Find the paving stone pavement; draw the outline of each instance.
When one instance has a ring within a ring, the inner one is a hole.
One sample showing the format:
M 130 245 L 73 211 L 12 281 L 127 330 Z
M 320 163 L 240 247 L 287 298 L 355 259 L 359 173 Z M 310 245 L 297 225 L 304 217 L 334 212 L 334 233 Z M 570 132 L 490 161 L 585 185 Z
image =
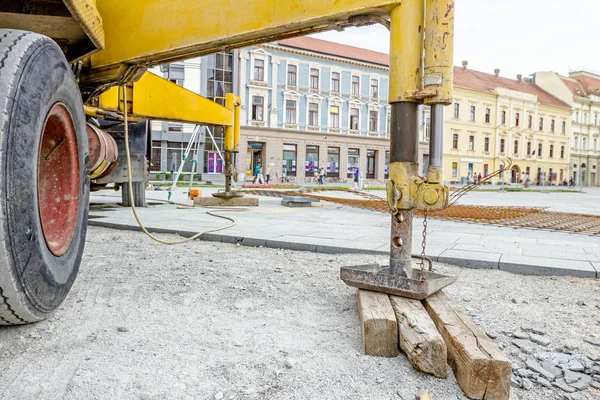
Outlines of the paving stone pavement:
M 564 275 L 589 278 L 600 278 L 600 236 L 590 236 L 572 233 L 428 219 L 427 254 L 433 260 L 470 268 L 499 269 L 518 274 L 533 275 Z M 390 238 L 390 226 L 389 215 L 321 201 L 308 208 L 291 208 L 282 206 L 280 198 L 260 197 L 260 206 L 245 212 L 221 212 L 235 219 L 237 225 L 228 229 L 203 235 L 201 239 L 253 246 L 258 246 L 327 253 L 340 253 L 351 252 L 389 254 Z M 206 208 L 184 208 L 174 205 L 161 203 L 152 199 L 166 200 L 166 192 L 146 192 L 151 206 L 137 210 L 141 219 L 148 229 L 153 232 L 178 233 L 187 237 L 202 230 L 224 226 L 230 222 L 208 215 Z M 89 224 L 120 229 L 139 229 L 130 209 L 92 206 Z M 92 194 L 92 203 L 110 204 L 120 202 L 120 195 L 113 192 L 100 192 Z M 413 254 L 420 254 L 422 235 L 422 218 L 415 218 L 413 229 Z M 183 203 L 187 201 L 183 193 L 176 193 L 173 200 Z

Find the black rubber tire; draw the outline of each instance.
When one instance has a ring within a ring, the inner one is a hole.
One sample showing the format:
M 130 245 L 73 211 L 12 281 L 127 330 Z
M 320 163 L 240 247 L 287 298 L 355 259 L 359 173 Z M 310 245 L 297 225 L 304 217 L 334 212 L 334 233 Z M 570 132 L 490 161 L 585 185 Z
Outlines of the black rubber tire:
M 145 182 L 132 182 L 133 191 L 134 199 L 134 203 L 135 207 L 146 207 L 145 190 Z M 121 185 L 122 203 L 122 207 L 131 207 L 128 182 Z
M 24 31 L 0 29 L 0 215 L 0 248 L 0 325 L 11 325 L 35 322 L 45 319 L 57 309 L 69 292 L 77 275 L 84 247 L 87 225 L 89 194 L 89 154 L 82 99 L 75 78 L 63 53 L 54 41 L 44 36 Z M 44 124 L 50 108 L 58 102 L 62 102 L 71 115 L 76 134 L 79 166 L 80 189 L 74 234 L 63 255 L 55 257 L 46 244 L 41 225 L 38 197 L 38 157 Z

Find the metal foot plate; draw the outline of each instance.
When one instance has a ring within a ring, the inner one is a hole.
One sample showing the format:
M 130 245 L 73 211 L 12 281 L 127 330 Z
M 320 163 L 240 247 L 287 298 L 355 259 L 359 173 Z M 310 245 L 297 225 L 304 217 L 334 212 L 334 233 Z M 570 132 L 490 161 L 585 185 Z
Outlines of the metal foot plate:
M 349 286 L 420 300 L 424 299 L 456 281 L 457 277 L 440 274 L 428 271 L 423 271 L 424 280 L 419 279 L 421 271 L 416 269 L 412 269 L 412 274 L 411 278 L 389 274 L 389 267 L 374 264 L 349 267 L 342 267 L 340 273 L 341 279 Z

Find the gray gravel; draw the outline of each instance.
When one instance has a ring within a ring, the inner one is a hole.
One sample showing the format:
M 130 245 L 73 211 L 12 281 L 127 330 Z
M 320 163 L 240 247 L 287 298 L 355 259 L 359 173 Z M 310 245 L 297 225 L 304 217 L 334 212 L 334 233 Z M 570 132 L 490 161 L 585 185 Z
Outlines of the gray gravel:
M 66 302 L 52 319 L 35 325 L 0 329 L 0 398 L 5 399 L 180 399 L 412 399 L 423 390 L 429 391 L 434 400 L 464 399 L 451 373 L 445 381 L 414 371 L 403 354 L 393 360 L 363 356 L 354 291 L 339 280 L 339 266 L 376 262 L 385 263 L 385 257 L 358 255 L 327 255 L 201 242 L 173 247 L 156 245 L 140 233 L 90 227 L 87 245 L 79 278 Z M 600 347 L 593 344 L 600 333 L 600 281 L 588 279 L 520 276 L 498 271 L 465 269 L 437 264 L 437 271 L 459 275 L 459 280 L 446 291 L 503 348 L 515 366 L 525 369 L 528 356 L 512 344 L 512 333 L 538 334 L 537 341 L 548 346 L 532 343 L 532 352 L 549 352 L 559 348 L 600 361 Z M 555 386 L 546 389 L 547 381 L 528 378 L 530 390 L 512 388 L 511 399 L 563 399 L 566 393 Z M 581 399 L 599 399 L 600 390 L 590 387 L 578 393 Z

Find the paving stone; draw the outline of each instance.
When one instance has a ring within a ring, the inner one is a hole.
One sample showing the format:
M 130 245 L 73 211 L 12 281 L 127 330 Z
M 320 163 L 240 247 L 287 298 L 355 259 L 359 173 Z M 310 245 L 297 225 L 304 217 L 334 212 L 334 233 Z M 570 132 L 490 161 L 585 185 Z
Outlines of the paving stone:
M 527 378 L 531 377 L 532 373 L 532 372 L 528 370 L 523 368 L 516 371 L 516 374 L 521 377 L 523 378 Z
M 595 346 L 596 346 L 600 347 L 600 338 L 585 338 L 584 341 Z
M 581 379 L 583 375 L 576 372 L 574 372 L 567 370 L 565 370 L 564 373 L 564 378 L 563 378 L 567 384 L 571 384 Z
M 596 389 L 600 390 L 600 382 L 592 381 L 590 382 L 590 386 L 591 386 Z
M 553 381 L 553 385 L 568 393 L 572 393 L 576 391 L 576 389 L 565 382 L 564 379 L 559 379 L 554 382 Z
M 583 398 L 581 394 L 579 393 L 572 393 L 568 395 L 568 399 L 571 400 L 583 400 Z
M 564 369 L 572 371 L 580 372 L 584 371 L 585 368 L 583 364 L 576 360 L 574 360 L 560 366 Z
M 530 390 L 534 387 L 532 382 L 528 379 L 527 378 L 523 378 L 522 384 L 522 388 L 526 390 Z
M 512 343 L 524 352 L 524 353 L 531 354 L 533 353 L 534 345 L 529 340 L 519 339 L 514 339 L 513 338 Z
M 520 388 L 521 386 L 521 381 L 519 377 L 513 375 L 511 378 L 511 384 L 512 386 Z
M 551 388 L 552 386 L 551 382 L 547 380 L 542 377 L 538 377 L 537 379 L 537 383 L 547 388 Z
M 512 335 L 512 337 L 519 339 L 529 339 L 529 335 L 527 333 L 517 332 L 513 332 Z
M 560 377 L 564 374 L 563 373 L 562 369 L 556 367 L 555 365 L 548 361 L 544 361 L 540 364 L 544 369 L 552 374 L 556 377 Z
M 551 381 L 555 379 L 555 375 L 546 370 L 536 361 L 532 359 L 526 362 L 527 367 L 531 370 L 538 373 L 543 377 Z
M 597 375 L 593 375 L 592 378 L 594 380 L 598 382 L 600 382 L 600 374 L 595 374 Z
M 571 358 L 571 356 L 567 354 L 558 352 L 539 352 L 534 354 L 535 358 L 541 361 L 548 361 L 554 365 L 558 365 L 565 364 L 569 362 Z
M 585 277 L 596 278 L 596 271 L 589 261 L 569 260 L 563 260 L 552 258 L 503 254 L 499 264 L 499 269 L 509 272 L 527 275 L 548 275 Z
M 550 339 L 547 338 L 540 335 L 534 334 L 530 334 L 529 338 L 532 342 L 540 345 L 545 347 L 549 345 L 551 343 Z

